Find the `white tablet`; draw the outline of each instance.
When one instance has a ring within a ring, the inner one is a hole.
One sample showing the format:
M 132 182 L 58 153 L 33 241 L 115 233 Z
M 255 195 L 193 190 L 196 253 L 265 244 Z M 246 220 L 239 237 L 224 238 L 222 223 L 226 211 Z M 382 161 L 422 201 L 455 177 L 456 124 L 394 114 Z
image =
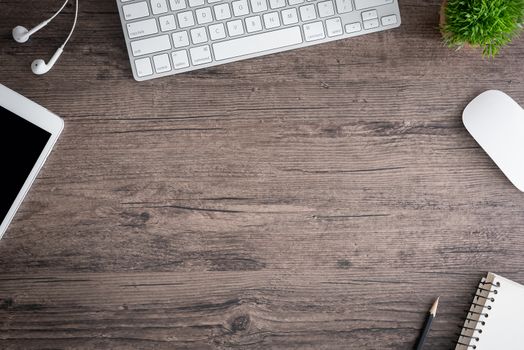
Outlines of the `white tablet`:
M 0 239 L 4 233 L 58 138 L 63 128 L 63 120 L 46 109 L 0 84 L 0 167 L 1 171 L 0 182 Z

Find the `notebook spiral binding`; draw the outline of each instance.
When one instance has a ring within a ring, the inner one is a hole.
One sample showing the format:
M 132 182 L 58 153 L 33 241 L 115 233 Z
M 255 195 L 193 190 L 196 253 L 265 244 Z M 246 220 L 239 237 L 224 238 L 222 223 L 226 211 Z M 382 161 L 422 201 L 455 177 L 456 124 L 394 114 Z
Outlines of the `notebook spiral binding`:
M 496 282 L 483 278 L 480 282 L 474 295 L 474 299 L 469 310 L 459 335 L 459 339 L 457 343 L 456 350 L 462 350 L 477 349 L 477 345 L 481 340 L 483 329 L 489 318 L 489 311 L 496 307 L 496 296 L 501 286 L 500 282 Z

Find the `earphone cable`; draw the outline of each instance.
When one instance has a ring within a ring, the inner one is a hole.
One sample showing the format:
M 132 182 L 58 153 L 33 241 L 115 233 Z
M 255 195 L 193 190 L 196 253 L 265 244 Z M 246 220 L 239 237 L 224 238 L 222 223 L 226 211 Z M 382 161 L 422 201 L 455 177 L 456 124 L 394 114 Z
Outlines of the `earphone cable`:
M 78 5 L 78 0 L 75 0 L 75 12 L 74 21 L 71 29 L 64 43 L 61 47 L 63 49 L 68 42 L 71 37 L 74 30 L 76 26 L 78 15 L 79 6 Z M 66 4 L 67 2 L 69 0 L 66 0 Z
M 54 19 L 65 7 L 68 4 L 66 3 L 70 0 L 65 0 L 65 1 L 58 11 L 56 12 L 55 13 L 52 17 L 47 20 L 47 24 L 48 23 Z

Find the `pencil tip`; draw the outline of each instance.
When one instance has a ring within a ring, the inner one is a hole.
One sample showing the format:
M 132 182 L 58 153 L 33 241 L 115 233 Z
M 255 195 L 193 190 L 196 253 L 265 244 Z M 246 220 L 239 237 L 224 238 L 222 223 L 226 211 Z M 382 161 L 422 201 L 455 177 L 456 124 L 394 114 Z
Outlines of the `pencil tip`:
M 430 315 L 431 313 L 434 317 L 436 314 L 436 313 L 440 297 L 440 295 L 435 301 L 432 306 L 430 310 Z

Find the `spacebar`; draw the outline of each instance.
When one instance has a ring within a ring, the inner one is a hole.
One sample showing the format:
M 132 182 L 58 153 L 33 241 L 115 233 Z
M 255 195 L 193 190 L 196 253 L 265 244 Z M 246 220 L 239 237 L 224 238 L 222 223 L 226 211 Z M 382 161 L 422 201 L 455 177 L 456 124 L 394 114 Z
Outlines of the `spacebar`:
M 264 33 L 212 44 L 216 60 L 223 60 L 245 55 L 252 54 L 302 43 L 302 37 L 300 29 L 298 26 L 288 28 Z

